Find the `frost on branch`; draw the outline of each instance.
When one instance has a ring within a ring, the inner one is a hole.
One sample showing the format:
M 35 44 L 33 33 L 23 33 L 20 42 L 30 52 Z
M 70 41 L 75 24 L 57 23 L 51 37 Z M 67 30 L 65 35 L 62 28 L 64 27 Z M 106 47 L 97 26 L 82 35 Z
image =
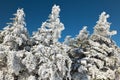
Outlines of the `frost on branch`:
M 23 64 L 25 65 L 29 72 L 33 72 L 31 71 L 35 70 L 36 66 L 36 59 L 32 53 L 26 52 L 26 56 L 22 61 Z
M 36 80 L 35 76 L 32 76 L 28 77 L 28 79 L 26 80 Z
M 68 57 L 65 49 L 62 49 L 62 45 L 60 44 L 56 45 L 53 45 L 50 47 L 41 46 L 41 48 L 39 48 L 40 53 L 39 51 L 40 54 L 41 52 L 40 56 L 41 54 L 39 61 L 40 59 L 39 64 L 40 64 L 38 73 L 40 77 L 39 79 L 41 80 L 43 79 L 47 80 L 45 79 L 56 80 L 61 80 L 69 78 L 69 79 L 71 78 L 70 75 L 70 71 L 71 61 L 69 57 Z M 38 55 L 38 51 L 36 52 L 37 54 L 35 55 Z M 38 47 L 40 47 L 39 45 Z
M 21 70 L 21 65 L 19 64 L 20 62 L 19 58 L 15 55 L 16 53 L 16 51 L 9 51 L 7 58 L 7 66 L 10 68 L 8 69 L 9 73 L 13 74 L 11 73 L 15 73 L 15 75 L 19 75 L 19 71 Z

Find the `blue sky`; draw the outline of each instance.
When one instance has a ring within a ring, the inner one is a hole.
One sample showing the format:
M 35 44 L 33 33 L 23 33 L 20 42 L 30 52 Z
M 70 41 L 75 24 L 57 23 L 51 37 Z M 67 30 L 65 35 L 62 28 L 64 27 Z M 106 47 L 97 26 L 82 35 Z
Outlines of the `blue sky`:
M 100 13 L 104 11 L 110 15 L 110 18 L 107 20 L 112 23 L 111 26 L 111 30 L 117 30 L 118 32 L 118 34 L 112 37 L 116 44 L 120 46 L 120 0 L 1 0 L 0 3 L 0 29 L 1 29 L 6 26 L 6 23 L 10 22 L 9 18 L 15 17 L 12 14 L 16 13 L 16 10 L 19 8 L 24 8 L 24 10 L 26 14 L 26 20 L 27 26 L 26 26 L 30 34 L 32 34 L 33 31 L 37 31 L 38 28 L 40 28 L 42 22 L 43 22 L 48 19 L 48 15 L 50 14 L 52 6 L 55 4 L 59 5 L 61 9 L 60 15 L 61 21 L 65 25 L 65 29 L 62 33 L 62 38 L 59 40 L 63 41 L 66 35 L 70 35 L 73 37 L 79 33 L 79 30 L 81 30 L 83 26 L 88 26 L 88 29 L 91 34 L 92 34 L 93 30 L 93 28 L 95 25 L 97 20 L 98 20 Z

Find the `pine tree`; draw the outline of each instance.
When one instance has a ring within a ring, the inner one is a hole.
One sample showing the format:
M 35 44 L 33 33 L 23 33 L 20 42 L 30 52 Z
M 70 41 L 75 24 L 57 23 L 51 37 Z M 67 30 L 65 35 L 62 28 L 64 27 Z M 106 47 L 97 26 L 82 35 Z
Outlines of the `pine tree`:
M 37 42 L 35 43 L 42 43 L 48 45 L 56 43 L 61 36 L 61 31 L 64 30 L 64 26 L 60 21 L 59 16 L 60 10 L 59 6 L 54 5 L 52 8 L 51 14 L 49 15 L 49 19 L 45 22 L 43 22 L 41 27 L 38 32 L 35 33 L 33 37 Z
M 26 26 L 26 24 L 24 20 L 25 15 L 23 9 L 18 9 L 16 14 L 14 14 L 15 16 L 15 18 L 12 18 L 13 22 L 12 23 L 8 23 L 8 26 L 4 28 L 4 29 L 1 33 L 1 34 L 3 37 L 3 45 L 4 43 L 7 47 L 8 45 L 10 49 L 17 50 L 21 48 L 24 48 L 25 45 L 27 45 L 27 41 L 29 40 L 29 36 L 27 30 L 25 26 Z
M 94 33 L 100 35 L 100 36 L 109 37 L 116 34 L 118 32 L 114 31 L 110 31 L 110 24 L 112 23 L 107 22 L 107 18 L 109 18 L 109 15 L 105 13 L 107 12 L 102 12 L 100 16 L 99 15 L 99 20 L 97 22 L 96 26 L 94 28 Z
M 96 26 L 94 28 L 94 32 L 89 38 L 88 34 L 89 35 L 87 30 L 85 26 L 80 32 L 78 36 L 74 38 L 67 37 L 65 43 L 67 43 L 69 47 L 70 45 L 70 49 L 68 53 L 69 53 L 69 57 L 70 57 L 72 61 L 72 65 L 71 69 L 72 79 L 75 80 L 100 80 L 104 79 L 105 80 L 109 79 L 112 80 L 117 78 L 115 77 L 119 78 L 118 73 L 119 68 L 118 66 L 120 62 L 120 60 L 118 56 L 120 56 L 119 51 L 119 49 L 111 38 L 112 35 L 116 34 L 116 31 L 110 31 L 110 24 L 111 23 L 107 22 L 107 18 L 110 16 L 105 14 L 107 13 L 103 12 L 100 16 L 98 21 L 97 22 Z M 117 71 L 117 76 L 116 74 Z
M 38 32 L 35 33 L 33 37 L 33 38 L 36 42 L 36 43 L 31 50 L 32 50 L 32 53 L 33 51 L 36 57 L 38 62 L 37 61 L 37 65 L 39 65 L 38 75 L 40 76 L 39 79 L 40 80 L 44 79 L 45 80 L 47 79 L 52 80 L 63 80 L 63 79 L 67 80 L 68 78 L 71 79 L 70 72 L 71 65 L 71 61 L 69 57 L 68 56 L 67 52 L 69 48 L 68 46 L 64 45 L 59 42 L 58 41 L 58 40 L 61 36 L 61 32 L 64 28 L 64 25 L 60 22 L 59 15 L 60 10 L 59 6 L 54 5 L 52 8 L 52 9 L 51 13 L 49 17 L 50 19 L 43 23 L 41 27 Z
M 20 53 L 28 44 L 26 43 L 30 40 L 26 27 L 25 29 L 26 24 L 24 20 L 25 15 L 23 9 L 18 9 L 16 14 L 14 14 L 15 18 L 12 18 L 13 22 L 7 24 L 9 25 L 2 30 L 0 34 L 1 35 L 0 39 L 1 37 L 0 52 L 0 65 L 1 69 L 5 75 L 3 75 L 5 80 L 15 80 L 16 78 L 16 76 L 18 76 L 20 71 L 23 69 L 22 66 L 21 61 L 19 60 L 21 60 L 20 56 L 16 56 L 19 55 L 21 55 L 25 53 Z M 1 73 L 0 77 L 2 75 Z

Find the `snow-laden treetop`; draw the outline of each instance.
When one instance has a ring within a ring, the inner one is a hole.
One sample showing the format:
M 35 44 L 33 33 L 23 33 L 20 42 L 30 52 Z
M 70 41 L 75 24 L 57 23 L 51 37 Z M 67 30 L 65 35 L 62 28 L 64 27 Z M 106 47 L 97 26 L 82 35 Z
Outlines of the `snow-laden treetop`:
M 96 22 L 99 24 L 104 24 L 102 25 L 106 24 L 110 24 L 111 23 L 107 22 L 107 18 L 111 17 L 109 16 L 110 15 L 105 13 L 107 12 L 102 12 L 100 16 L 99 15 L 99 20 Z
M 54 20 L 59 17 L 60 9 L 60 7 L 56 5 L 55 4 L 52 8 L 51 15 L 48 17 L 52 20 Z
M 25 15 L 25 14 L 22 7 L 22 9 L 21 9 L 18 8 L 17 12 L 14 14 L 12 14 L 16 17 L 14 18 L 10 18 L 13 20 L 14 24 L 13 26 L 15 26 L 19 24 L 20 25 L 26 26 L 26 24 L 24 20 L 26 19 L 24 19 Z M 10 24 L 12 24 L 11 22 Z M 8 24 L 9 24 L 9 23 L 8 22 Z
M 13 15 L 16 17 L 10 19 L 14 21 L 10 23 L 7 24 L 9 25 L 5 27 L 3 31 L 2 30 L 0 36 L 1 34 L 3 42 L 6 46 L 7 45 L 11 46 L 8 48 L 13 49 L 17 50 L 17 49 L 21 47 L 19 46 L 27 45 L 27 43 L 29 40 L 29 36 L 26 26 L 25 28 L 26 25 L 24 17 L 25 17 L 25 13 L 24 13 L 23 9 L 18 9 L 16 13 Z
M 49 19 L 42 23 L 42 25 L 38 32 L 34 33 L 33 35 L 33 39 L 37 40 L 36 41 L 36 43 L 40 42 L 45 44 L 48 45 L 52 44 L 57 42 L 60 37 L 61 39 L 61 33 L 64 29 L 64 24 L 62 22 L 61 23 L 59 18 L 60 16 L 59 17 L 60 10 L 59 6 L 54 5 L 52 8 L 51 14 L 49 15 Z
M 95 35 L 96 34 L 106 37 L 109 37 L 113 35 L 117 34 L 117 31 L 110 31 L 110 24 L 112 23 L 110 23 L 106 20 L 110 17 L 107 13 L 106 15 L 106 12 L 102 12 L 100 16 L 99 15 L 99 20 L 97 22 L 96 26 L 94 28 Z

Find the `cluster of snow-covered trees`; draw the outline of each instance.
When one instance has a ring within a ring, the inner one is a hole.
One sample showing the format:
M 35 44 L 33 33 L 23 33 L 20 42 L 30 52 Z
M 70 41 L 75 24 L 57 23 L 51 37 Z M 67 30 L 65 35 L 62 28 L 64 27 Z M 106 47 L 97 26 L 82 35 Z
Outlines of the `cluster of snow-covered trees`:
M 9 25 L 4 28 L 4 29 L 0 31 L 0 80 L 119 80 L 120 78 L 120 49 L 111 38 L 111 36 L 116 34 L 118 32 L 114 31 L 110 31 L 110 24 L 111 23 L 107 22 L 107 18 L 110 16 L 104 12 L 102 12 L 96 25 L 95 25 L 93 34 L 91 36 L 87 30 L 87 26 L 84 26 L 83 28 L 75 38 L 71 38 L 71 36 L 66 37 L 64 42 L 59 42 L 58 38 L 61 38 L 61 33 L 64 29 L 64 25 L 60 20 L 59 16 L 60 10 L 59 6 L 54 5 L 48 19 L 44 22 L 42 24 L 38 31 L 33 33 L 33 37 L 29 36 L 26 26 L 25 19 L 24 20 L 25 14 L 23 10 L 24 9 L 18 9 L 16 14 L 14 14 L 16 18 L 12 18 L 13 22 L 7 24 Z

